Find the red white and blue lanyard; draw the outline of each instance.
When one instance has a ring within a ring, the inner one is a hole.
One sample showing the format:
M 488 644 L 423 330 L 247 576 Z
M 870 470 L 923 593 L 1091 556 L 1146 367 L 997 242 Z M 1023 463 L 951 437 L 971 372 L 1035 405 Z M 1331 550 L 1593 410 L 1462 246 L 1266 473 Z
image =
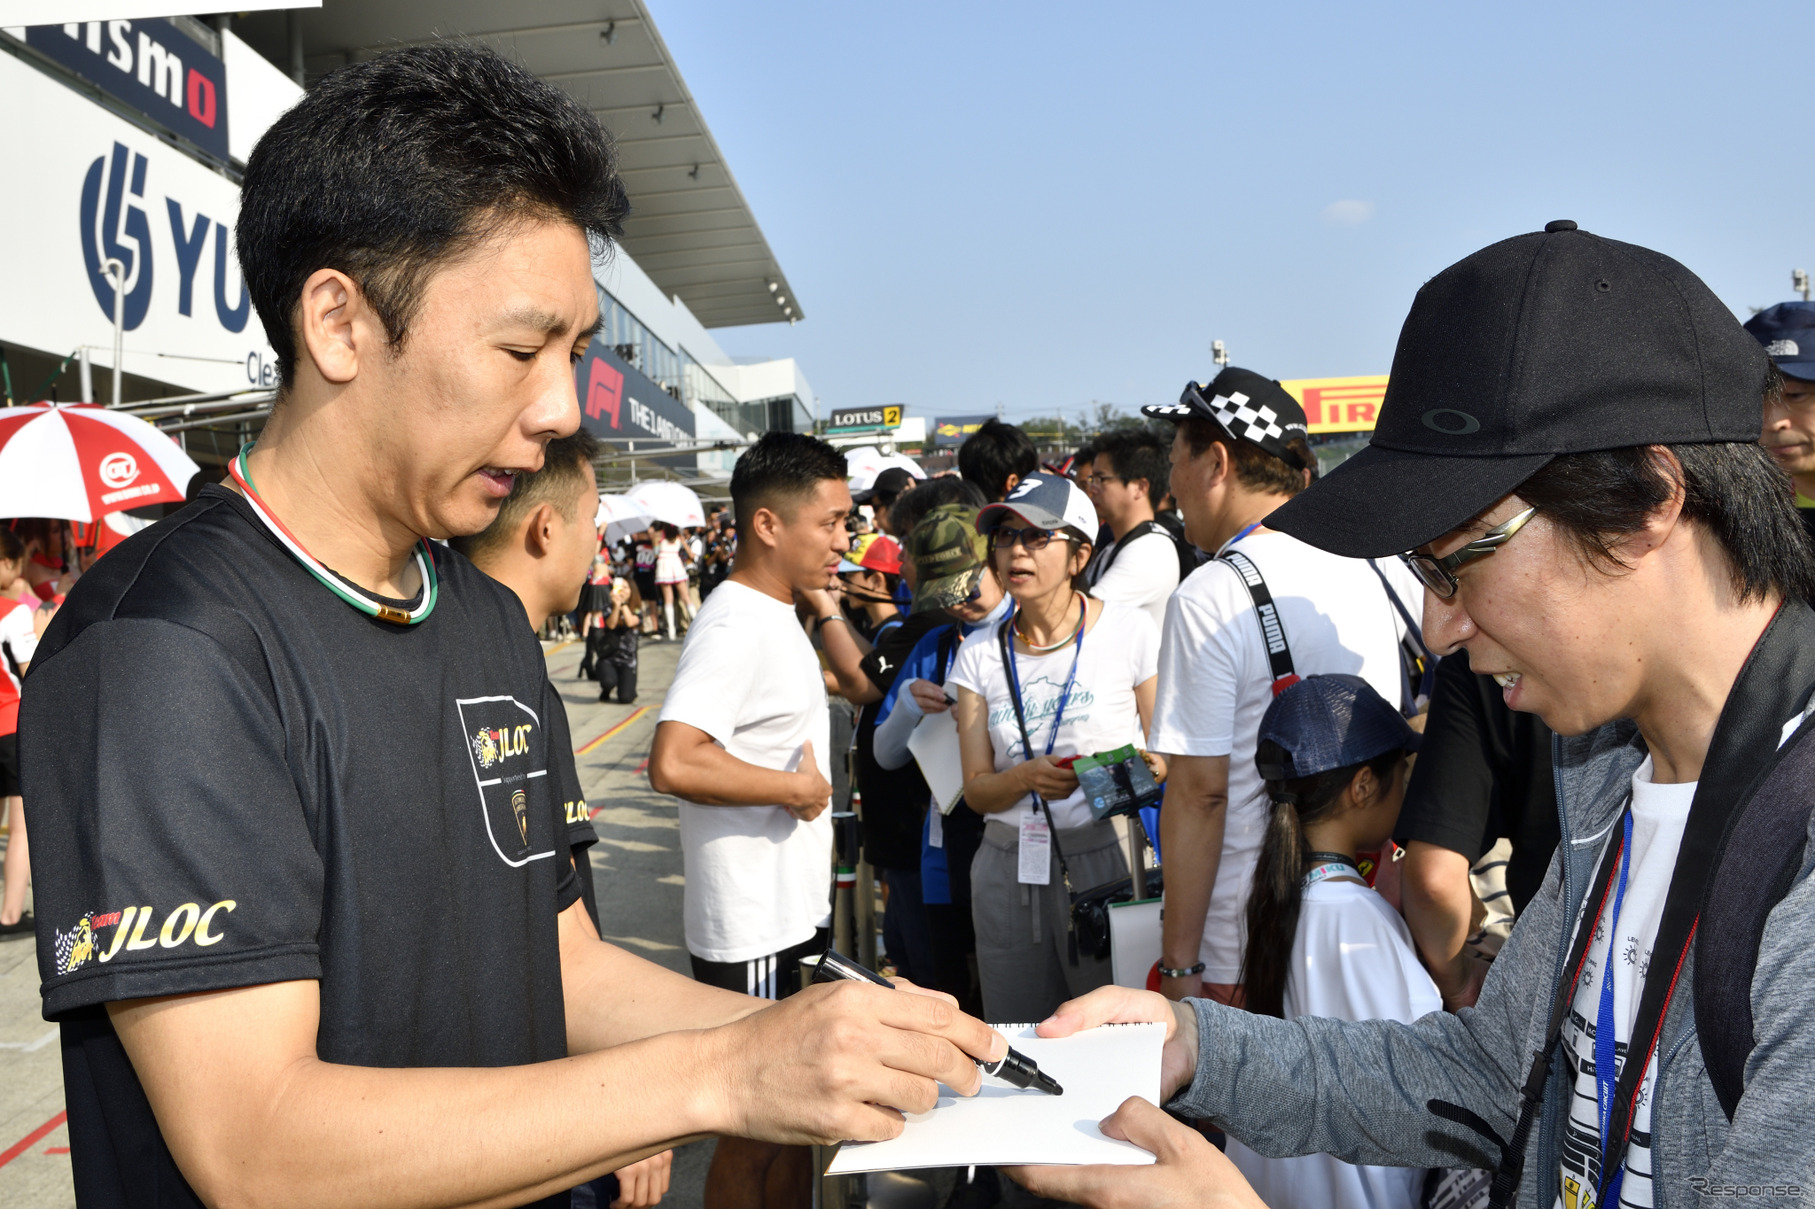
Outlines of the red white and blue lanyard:
M 1080 597 L 1080 619 L 1074 644 L 1074 653 L 1069 673 L 1059 696 L 1053 717 L 1044 754 L 1051 755 L 1065 710 L 1074 687 L 1085 633 L 1088 603 Z M 1013 628 L 1016 612 L 1012 610 L 1002 623 L 1010 629 L 1009 641 L 1004 644 L 1006 653 L 1005 666 L 1010 690 L 1022 712 L 1025 710 L 1013 647 Z M 1024 730 L 1022 737 L 1026 757 L 1029 761 L 1035 758 L 1032 752 L 1030 735 Z
M 1604 1170 L 1609 1147 L 1618 1074 L 1615 1049 L 1616 1037 L 1614 994 L 1615 953 L 1617 948 L 1617 931 L 1628 878 L 1633 832 L 1633 815 L 1629 805 L 1623 816 L 1623 833 L 1617 883 L 1607 930 L 1607 946 L 1604 957 L 1595 1030 L 1594 1049 L 1597 1113 L 1601 1152 L 1603 1191 L 1596 1204 L 1618 1205 L 1624 1169 L 1624 1161 L 1611 1173 Z

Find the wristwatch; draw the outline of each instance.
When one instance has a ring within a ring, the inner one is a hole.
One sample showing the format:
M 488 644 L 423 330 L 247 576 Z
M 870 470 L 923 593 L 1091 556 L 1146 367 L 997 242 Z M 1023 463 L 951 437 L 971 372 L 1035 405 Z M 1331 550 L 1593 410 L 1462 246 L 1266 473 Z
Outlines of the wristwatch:
M 1161 976 L 1168 978 L 1181 978 L 1199 975 L 1203 973 L 1206 967 L 1202 960 L 1190 966 L 1181 968 L 1172 968 L 1161 965 L 1157 968 Z
M 848 619 L 840 613 L 836 613 L 815 619 L 814 630 L 816 634 L 823 629 L 824 624 L 836 621 L 848 623 Z

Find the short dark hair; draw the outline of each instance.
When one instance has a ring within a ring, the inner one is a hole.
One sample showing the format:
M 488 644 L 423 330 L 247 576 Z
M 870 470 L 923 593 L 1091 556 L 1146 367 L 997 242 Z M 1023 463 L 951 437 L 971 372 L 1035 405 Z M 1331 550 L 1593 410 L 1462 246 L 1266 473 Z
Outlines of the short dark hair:
M 890 529 L 903 538 L 933 509 L 948 504 L 956 504 L 979 510 L 988 502 L 976 486 L 957 476 L 943 475 L 930 479 L 898 498 L 889 511 Z
M 1107 456 L 1117 476 L 1125 481 L 1144 480 L 1148 483 L 1148 495 L 1151 506 L 1157 508 L 1168 487 L 1169 475 L 1169 461 L 1167 449 L 1156 433 L 1144 429 L 1110 431 L 1098 437 L 1094 447 L 1095 456 Z
M 11 527 L 0 525 L 0 561 L 11 562 L 23 561 L 26 553 L 24 542 Z
M 990 503 L 1006 498 L 1010 476 L 1024 478 L 1038 469 L 1039 459 L 1036 447 L 1023 431 L 1015 426 L 990 418 L 958 448 L 957 461 L 961 476 L 979 488 Z
M 1795 506 L 1792 482 L 1757 442 L 1634 447 L 1560 455 L 1515 489 L 1516 494 L 1569 536 L 1586 560 L 1610 571 L 1624 567 L 1615 547 L 1620 539 L 1635 532 L 1680 489 L 1683 493 L 1682 517 L 1704 529 L 1720 547 L 1729 561 L 1732 587 L 1742 601 L 1763 599 L 1772 590 L 1791 600 L 1815 598 L 1815 552 Z M 1674 455 L 1675 467 L 1661 451 Z
M 570 523 L 575 520 L 574 501 L 577 488 L 585 481 L 585 471 L 600 450 L 599 440 L 586 430 L 581 429 L 569 436 L 551 440 L 546 447 L 543 467 L 538 471 L 516 475 L 509 495 L 490 524 L 478 534 L 451 537 L 448 542 L 453 548 L 475 562 L 479 562 L 513 539 L 528 516 L 542 503 L 549 503 Z
M 601 243 L 616 238 L 628 206 L 611 138 L 577 100 L 489 50 L 446 41 L 388 52 L 339 69 L 321 79 L 259 139 L 246 164 L 236 231 L 236 248 L 246 287 L 274 350 L 283 388 L 292 385 L 298 349 L 292 318 L 308 276 L 325 267 L 352 277 L 383 324 L 393 349 L 401 348 L 432 269 L 464 254 L 503 225 L 523 218 L 567 220 Z
M 1213 443 L 1228 447 L 1237 480 L 1246 488 L 1257 493 L 1292 496 L 1303 490 L 1307 484 L 1304 472 L 1250 442 L 1233 438 L 1211 421 L 1195 417 L 1187 417 L 1177 423 L 1192 457 L 1201 457 Z M 1286 445 L 1309 469 L 1312 482 L 1318 477 L 1317 461 L 1303 437 L 1293 437 Z
M 831 445 L 807 434 L 775 431 L 767 432 L 738 458 L 732 473 L 730 488 L 735 524 L 745 526 L 758 508 L 775 508 L 784 500 L 794 503 L 813 493 L 821 481 L 847 479 L 847 460 Z

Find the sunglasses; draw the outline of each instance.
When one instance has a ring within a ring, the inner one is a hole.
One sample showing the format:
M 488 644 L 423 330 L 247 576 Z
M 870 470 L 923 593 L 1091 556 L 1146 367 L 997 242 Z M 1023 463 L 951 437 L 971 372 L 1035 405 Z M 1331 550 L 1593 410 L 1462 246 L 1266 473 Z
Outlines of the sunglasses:
M 1057 534 L 1053 531 L 1041 528 L 1018 529 L 1002 526 L 991 531 L 990 543 L 993 550 L 1010 550 L 1018 541 L 1031 552 L 1037 552 L 1046 548 Z
M 1455 573 L 1467 564 L 1492 554 L 1520 531 L 1537 511 L 1536 506 L 1528 507 L 1505 522 L 1486 531 L 1481 538 L 1468 543 L 1452 553 L 1441 557 L 1412 552 L 1405 556 L 1411 569 L 1424 586 L 1440 598 L 1449 599 L 1456 593 L 1460 584 Z

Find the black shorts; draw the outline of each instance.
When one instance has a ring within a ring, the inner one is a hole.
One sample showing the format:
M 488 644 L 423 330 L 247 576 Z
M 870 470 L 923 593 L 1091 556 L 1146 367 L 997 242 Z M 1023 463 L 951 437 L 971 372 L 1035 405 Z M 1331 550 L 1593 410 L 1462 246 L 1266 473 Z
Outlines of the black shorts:
M 0 797 L 15 796 L 21 793 L 18 767 L 17 737 L 16 732 L 0 736 Z
M 710 986 L 773 1000 L 783 999 L 800 989 L 799 974 L 801 958 L 823 954 L 828 943 L 829 931 L 822 928 L 808 941 L 773 954 L 739 962 L 719 962 L 707 961 L 690 954 L 694 979 Z
M 634 577 L 639 594 L 647 604 L 660 598 L 653 567 L 646 571 L 640 569 L 635 572 Z

